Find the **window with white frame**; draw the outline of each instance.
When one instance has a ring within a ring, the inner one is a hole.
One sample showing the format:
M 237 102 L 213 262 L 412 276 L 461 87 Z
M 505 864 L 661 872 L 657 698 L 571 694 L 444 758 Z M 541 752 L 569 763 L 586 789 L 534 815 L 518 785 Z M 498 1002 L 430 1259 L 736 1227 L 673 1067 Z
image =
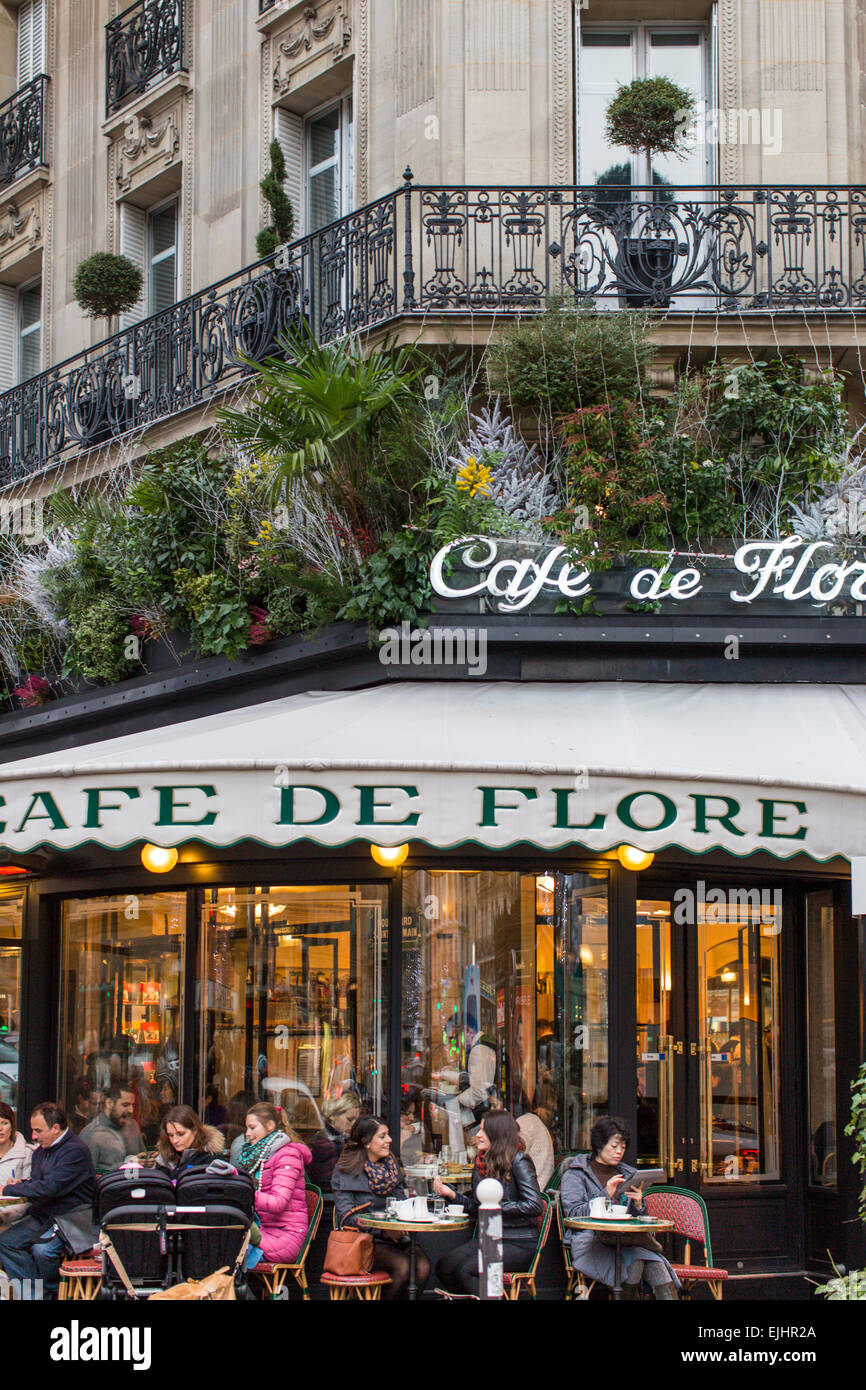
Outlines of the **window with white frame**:
M 0 285 L 0 391 L 5 390 L 38 374 L 42 368 L 42 289 L 40 279 L 21 286 Z
M 343 216 L 351 209 L 353 185 L 353 124 L 351 96 L 346 96 L 338 102 L 310 115 L 306 122 L 306 231 L 314 232 Z
M 664 76 L 691 93 L 697 104 L 706 100 L 710 84 L 710 40 L 704 25 L 683 23 L 592 26 L 583 23 L 579 35 L 578 132 L 578 182 L 583 185 L 627 183 L 646 185 L 650 179 L 644 156 L 607 143 L 604 133 L 606 108 L 620 86 L 639 78 Z M 652 181 L 684 186 L 702 185 L 711 179 L 710 154 L 702 138 L 697 140 L 682 159 L 671 155 L 654 155 L 652 162 Z
M 27 0 L 17 10 L 17 87 L 20 89 L 45 70 L 45 0 Z
M 177 301 L 179 290 L 179 200 L 175 197 L 147 210 L 128 203 L 120 203 L 120 224 L 119 251 L 140 268 L 143 279 L 142 295 L 136 305 L 120 317 L 121 327 L 128 327 L 146 317 L 169 308 Z

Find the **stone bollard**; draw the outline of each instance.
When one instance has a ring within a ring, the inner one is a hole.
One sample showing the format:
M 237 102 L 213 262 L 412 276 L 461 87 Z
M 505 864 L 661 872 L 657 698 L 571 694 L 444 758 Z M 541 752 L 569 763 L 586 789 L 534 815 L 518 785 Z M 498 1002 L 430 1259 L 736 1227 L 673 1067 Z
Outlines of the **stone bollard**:
M 502 1217 L 500 1207 L 503 1194 L 502 1185 L 494 1179 L 486 1178 L 478 1184 L 476 1195 L 479 1205 L 478 1221 L 479 1239 L 479 1295 L 482 1300 L 502 1299 L 503 1293 Z

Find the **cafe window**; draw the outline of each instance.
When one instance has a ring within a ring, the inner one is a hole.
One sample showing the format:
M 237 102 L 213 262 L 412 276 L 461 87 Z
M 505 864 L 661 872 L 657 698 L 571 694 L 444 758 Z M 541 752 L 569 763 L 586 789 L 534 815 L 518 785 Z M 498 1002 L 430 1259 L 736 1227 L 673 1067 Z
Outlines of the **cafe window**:
M 338 1145 L 358 1113 L 381 1114 L 386 1101 L 387 967 L 387 889 L 380 886 L 291 886 L 207 889 L 203 898 L 198 1103 L 223 1130 L 229 1145 L 242 1133 L 247 1107 L 262 1099 L 281 1107 L 293 1128 L 313 1149 L 316 1162 L 325 1154 L 312 1180 L 325 1183 Z
M 21 946 L 23 897 L 19 895 L 0 896 L 0 1099 L 15 1107 L 17 1100 L 19 1077 L 20 1002 L 21 994 Z
M 836 1040 L 834 982 L 833 896 L 830 889 L 824 889 L 806 894 L 806 925 L 809 1130 L 810 1138 L 810 1184 L 820 1186 L 835 1186 L 837 1181 L 836 1100 L 835 1096 L 836 1076 L 835 1060 Z
M 555 1151 L 586 1147 L 592 1122 L 607 1109 L 608 935 L 606 878 L 587 874 L 560 876 L 461 870 L 412 871 L 404 875 L 402 1043 L 401 1090 L 425 1153 L 468 1148 L 474 1128 L 489 1104 L 491 1087 L 515 1116 L 535 1114 L 549 1130 Z
M 135 1097 L 135 1117 L 149 1146 L 156 1142 L 161 1114 L 178 1101 L 182 1060 L 182 992 L 186 898 L 184 893 L 127 894 L 65 901 L 62 916 L 62 955 L 60 1095 L 74 1125 L 95 1115 L 103 1089 L 116 1082 L 128 1082 Z

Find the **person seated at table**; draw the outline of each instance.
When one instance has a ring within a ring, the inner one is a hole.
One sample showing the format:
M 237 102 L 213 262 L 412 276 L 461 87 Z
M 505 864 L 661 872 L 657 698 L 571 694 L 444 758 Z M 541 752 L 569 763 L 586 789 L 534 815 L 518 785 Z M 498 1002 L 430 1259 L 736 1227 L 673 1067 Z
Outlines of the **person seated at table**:
M 101 1112 L 80 1132 L 80 1137 L 90 1150 L 96 1174 L 103 1175 L 117 1169 L 129 1158 L 140 1153 L 143 1147 L 143 1140 L 141 1132 L 133 1117 L 134 1095 L 130 1087 L 123 1084 L 114 1084 L 105 1091 Z
M 158 1143 L 157 1166 L 165 1168 L 174 1181 L 188 1168 L 205 1167 L 223 1153 L 225 1145 L 224 1137 L 218 1130 L 204 1124 L 195 1111 L 187 1105 L 177 1105 L 170 1108 L 162 1119 Z
M 470 1194 L 457 1194 L 439 1178 L 434 1179 L 434 1192 L 454 1204 L 463 1206 L 467 1216 L 474 1222 L 478 1214 L 477 1186 L 483 1178 L 495 1178 L 503 1187 L 502 1203 L 503 1272 L 514 1272 L 527 1269 L 532 1260 L 538 1239 L 538 1220 L 543 1210 L 543 1202 L 533 1162 L 526 1152 L 517 1123 L 507 1110 L 490 1110 L 483 1118 L 475 1138 L 477 1153 Z M 447 1292 L 478 1295 L 479 1290 L 478 1239 L 471 1239 L 440 1259 L 436 1268 L 437 1279 Z
M 591 1153 L 578 1155 L 572 1159 L 562 1178 L 560 1199 L 564 1218 L 586 1218 L 590 1216 L 590 1202 L 602 1196 L 621 1203 L 626 1198 L 628 1215 L 646 1214 L 646 1203 L 636 1168 L 622 1161 L 631 1136 L 627 1124 L 617 1117 L 603 1116 L 594 1124 L 590 1135 Z M 678 1297 L 679 1282 L 652 1235 L 637 1228 L 634 1235 L 640 1242 L 621 1246 L 623 1298 L 634 1299 L 641 1282 L 649 1286 L 655 1299 L 672 1300 Z M 593 1230 L 571 1230 L 570 1238 L 573 1266 L 591 1280 L 599 1281 L 611 1287 L 615 1286 L 615 1246 L 604 1242 Z
M 517 1125 L 526 1151 L 534 1164 L 539 1187 L 543 1192 L 551 1177 L 555 1166 L 553 1142 L 548 1129 L 539 1116 L 530 1110 L 517 1117 Z M 504 1110 L 504 1101 L 501 1092 L 495 1087 L 489 1087 L 488 1094 L 490 1109 L 494 1111 Z
M 70 1128 L 64 1110 L 54 1102 L 43 1102 L 35 1107 L 30 1117 L 31 1133 L 35 1147 L 29 1178 L 5 1184 L 1 1192 L 29 1204 L 28 1214 L 0 1233 L 0 1266 L 9 1278 L 21 1281 L 22 1298 L 41 1297 L 36 1281 L 41 1280 L 45 1294 L 56 1295 L 65 1244 L 55 1225 L 56 1218 L 92 1202 L 94 1191 L 94 1171 L 89 1149 Z
M 331 1180 L 335 1198 L 335 1227 L 356 1226 L 359 1215 L 383 1216 L 389 1199 L 403 1200 L 406 1196 L 402 1166 L 391 1152 L 392 1140 L 386 1124 L 376 1116 L 364 1116 L 355 1121 L 335 1166 Z M 409 1240 L 406 1236 L 375 1231 L 373 1269 L 388 1272 L 392 1282 L 382 1290 L 384 1299 L 397 1299 L 405 1294 L 410 1278 Z M 420 1295 L 429 1277 L 430 1263 L 423 1250 L 416 1246 L 416 1284 Z M 352 1210 L 364 1206 L 363 1213 Z
M 291 1126 L 301 1142 L 307 1145 L 312 1155 L 308 1170 L 308 1181 L 324 1192 L 331 1191 L 331 1177 L 337 1157 L 337 1148 L 321 1125 L 315 1104 L 311 1098 L 302 1095 L 296 1099 Z M 286 1091 L 282 1098 L 285 1110 Z
M 240 1167 L 252 1176 L 256 1185 L 255 1208 L 261 1230 L 260 1247 L 265 1260 L 277 1263 L 293 1263 L 305 1241 L 309 1221 L 305 1192 L 305 1169 L 310 1165 L 311 1151 L 296 1136 L 286 1122 L 284 1112 L 266 1101 L 252 1105 L 246 1117 L 245 1142 L 240 1155 Z

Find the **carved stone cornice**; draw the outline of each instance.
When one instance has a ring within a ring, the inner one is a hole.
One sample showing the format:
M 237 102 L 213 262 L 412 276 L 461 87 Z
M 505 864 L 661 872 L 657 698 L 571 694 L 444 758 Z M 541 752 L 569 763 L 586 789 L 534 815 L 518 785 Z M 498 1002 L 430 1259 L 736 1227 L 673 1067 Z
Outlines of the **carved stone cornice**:
M 0 266 L 5 266 L 29 254 L 41 245 L 43 232 L 43 201 L 41 193 L 25 201 L 11 201 L 0 204 Z
M 135 184 L 153 176 L 153 166 L 168 167 L 178 157 L 180 145 L 181 115 L 179 106 L 157 115 L 135 114 L 128 119 L 122 135 L 116 142 L 116 167 L 115 182 L 120 192 L 126 192 Z
M 296 82 L 298 75 L 308 65 L 328 56 L 333 64 L 339 61 L 349 52 L 352 38 L 352 29 L 348 0 L 336 0 L 336 3 L 305 7 L 301 19 L 273 37 L 273 50 L 275 57 L 273 72 L 273 89 L 275 96 L 283 96 Z

